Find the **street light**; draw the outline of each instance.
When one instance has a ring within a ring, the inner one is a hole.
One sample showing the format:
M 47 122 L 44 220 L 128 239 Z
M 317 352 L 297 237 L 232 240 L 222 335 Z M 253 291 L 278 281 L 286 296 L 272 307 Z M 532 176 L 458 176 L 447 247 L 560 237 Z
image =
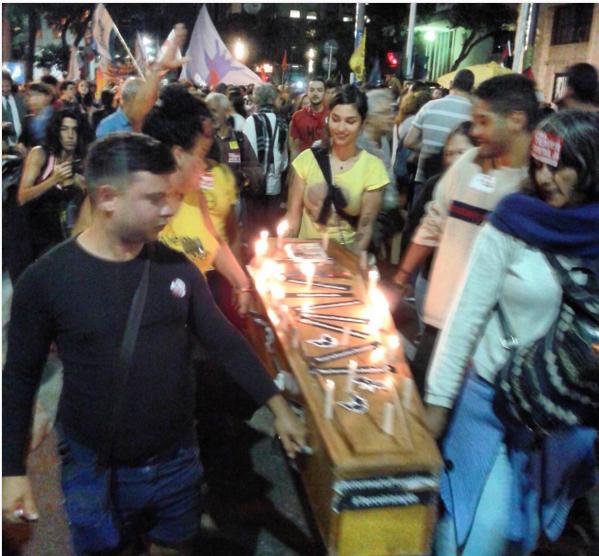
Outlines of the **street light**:
M 314 60 L 316 55 L 316 52 L 314 48 L 310 48 L 307 52 L 307 56 L 309 60 Z
M 239 39 L 238 38 L 234 46 L 234 57 L 240 61 L 244 61 L 247 57 L 247 48 L 245 44 Z

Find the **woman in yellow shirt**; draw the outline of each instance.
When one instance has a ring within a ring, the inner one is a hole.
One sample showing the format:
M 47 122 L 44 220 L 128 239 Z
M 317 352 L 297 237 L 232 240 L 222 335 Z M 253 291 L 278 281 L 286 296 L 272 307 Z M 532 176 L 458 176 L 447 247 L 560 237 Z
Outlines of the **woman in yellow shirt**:
M 290 229 L 290 235 L 308 239 L 317 239 L 326 230 L 331 238 L 357 252 L 367 250 L 372 236 L 373 226 L 382 203 L 383 191 L 389 180 L 384 164 L 376 157 L 357 147 L 357 141 L 367 114 L 367 97 L 355 87 L 346 86 L 333 98 L 328 118 L 328 137 L 319 148 L 305 150 L 292 163 L 294 173 L 290 187 L 287 218 Z M 329 166 L 333 184 L 328 185 L 320 166 L 317 157 Z
M 170 147 L 177 163 L 177 171 L 172 178 L 174 188 L 181 195 L 181 204 L 175 215 L 161 232 L 159 238 L 162 242 L 183 253 L 205 274 L 220 307 L 234 324 L 239 325 L 236 315 L 227 310 L 229 290 L 224 294 L 221 280 L 213 270 L 217 271 L 234 287 L 237 294 L 237 308 L 240 314 L 246 314 L 249 307 L 251 283 L 228 245 L 236 239 L 235 213 L 234 208 L 237 198 L 234 176 L 227 166 L 215 163 L 207 158 L 213 142 L 213 127 L 210 112 L 204 103 L 189 93 L 182 85 L 168 85 L 162 92 L 159 100 L 147 116 L 143 125 L 143 132 L 161 141 Z

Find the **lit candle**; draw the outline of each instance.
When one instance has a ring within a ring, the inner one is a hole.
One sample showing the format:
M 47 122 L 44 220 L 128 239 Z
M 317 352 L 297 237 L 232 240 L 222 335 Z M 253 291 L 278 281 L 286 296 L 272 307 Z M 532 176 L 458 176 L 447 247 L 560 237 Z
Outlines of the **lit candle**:
M 368 253 L 365 251 L 361 251 L 360 254 L 360 268 L 365 271 L 368 265 Z
M 324 392 L 325 396 L 324 403 L 324 417 L 327 419 L 332 419 L 333 415 L 335 392 L 335 382 L 330 379 L 325 379 Z
M 314 263 L 309 262 L 301 263 L 300 268 L 306 277 L 308 291 L 312 291 L 312 285 L 315 272 L 315 267 Z
M 322 247 L 325 252 L 329 251 L 328 250 L 329 240 L 329 235 L 327 230 L 325 229 L 322 233 Z
M 285 290 L 279 283 L 275 282 L 270 285 L 271 298 L 271 302 L 274 308 L 277 308 L 285 297 Z
M 256 264 L 258 267 L 267 253 L 268 249 L 268 244 L 266 240 L 259 239 L 261 240 L 256 241 L 255 246 L 255 252 Z
M 369 284 L 369 291 L 373 291 L 376 287 L 379 281 L 380 277 L 380 275 L 377 269 L 372 269 L 374 270 L 369 270 L 368 274 Z
M 289 230 L 289 222 L 285 219 L 278 224 L 277 229 L 277 248 L 282 250 L 283 246 L 283 242 Z
M 350 328 L 348 327 L 343 327 L 343 332 L 342 336 L 340 340 L 340 345 L 344 347 L 349 345 L 350 333 Z
M 291 331 L 291 344 L 293 349 L 298 350 L 301 348 L 300 338 L 298 328 L 294 326 L 292 326 Z
M 404 376 L 402 383 L 402 405 L 407 408 L 409 407 L 413 396 L 414 381 L 410 377 Z
M 348 371 L 346 387 L 346 392 L 349 394 L 353 393 L 353 385 L 356 374 L 358 367 L 358 363 L 354 360 L 349 360 Z
M 384 406 L 383 419 L 382 428 L 385 433 L 389 435 L 393 435 L 394 429 L 395 412 L 395 408 L 394 404 L 390 402 L 386 402 Z
M 397 364 L 398 360 L 399 351 L 400 343 L 399 337 L 395 334 L 391 334 L 387 336 L 387 344 L 389 359 L 388 363 L 393 366 Z
M 385 349 L 381 346 L 372 351 L 370 356 L 370 360 L 372 364 L 379 364 L 383 362 L 385 358 Z
M 281 324 L 281 329 L 284 333 L 288 330 L 289 324 L 289 309 L 287 305 L 285 304 L 281 304 L 280 306 Z

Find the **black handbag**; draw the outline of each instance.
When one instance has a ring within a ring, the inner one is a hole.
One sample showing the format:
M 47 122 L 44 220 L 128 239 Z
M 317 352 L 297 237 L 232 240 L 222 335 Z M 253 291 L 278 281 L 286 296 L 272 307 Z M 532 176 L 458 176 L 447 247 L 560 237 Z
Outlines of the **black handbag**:
M 546 253 L 547 259 L 558 275 L 563 291 L 558 317 L 544 337 L 526 346 L 521 346 L 513 333 L 506 314 L 498 303 L 496 308 L 504 337 L 502 343 L 510 352 L 509 360 L 498 373 L 495 383 L 495 409 L 497 414 L 509 424 L 522 425 L 542 436 L 547 436 L 560 429 L 581 425 L 599 428 L 599 356 L 593 347 L 599 343 L 599 289 L 596 276 L 589 272 L 586 286 L 577 284 L 554 256 Z
M 95 472 L 83 473 L 77 479 L 77 483 L 74 487 L 78 491 L 73 498 L 74 504 L 69 504 L 68 496 L 66 506 L 68 516 L 73 528 L 74 541 L 78 548 L 88 551 L 102 551 L 116 548 L 120 542 L 120 533 L 112 502 L 112 485 L 111 454 L 116 430 L 125 396 L 125 388 L 128 378 L 147 293 L 149 277 L 151 246 L 147 246 L 148 254 L 140 281 L 134 295 L 128 317 L 119 355 L 119 366 L 122 372 L 115 396 L 115 401 L 105 439 L 97 459 Z M 81 496 L 83 492 L 98 499 L 98 505 L 95 511 L 85 515 L 77 510 L 77 493 Z

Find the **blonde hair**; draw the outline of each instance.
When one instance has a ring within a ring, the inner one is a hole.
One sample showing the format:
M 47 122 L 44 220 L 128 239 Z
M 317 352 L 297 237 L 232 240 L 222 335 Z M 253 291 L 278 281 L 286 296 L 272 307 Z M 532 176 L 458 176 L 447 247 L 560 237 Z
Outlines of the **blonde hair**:
M 395 119 L 395 124 L 399 125 L 408 117 L 417 113 L 424 104 L 431 100 L 431 95 L 427 90 L 414 93 L 408 93 L 401 98 L 398 114 Z

